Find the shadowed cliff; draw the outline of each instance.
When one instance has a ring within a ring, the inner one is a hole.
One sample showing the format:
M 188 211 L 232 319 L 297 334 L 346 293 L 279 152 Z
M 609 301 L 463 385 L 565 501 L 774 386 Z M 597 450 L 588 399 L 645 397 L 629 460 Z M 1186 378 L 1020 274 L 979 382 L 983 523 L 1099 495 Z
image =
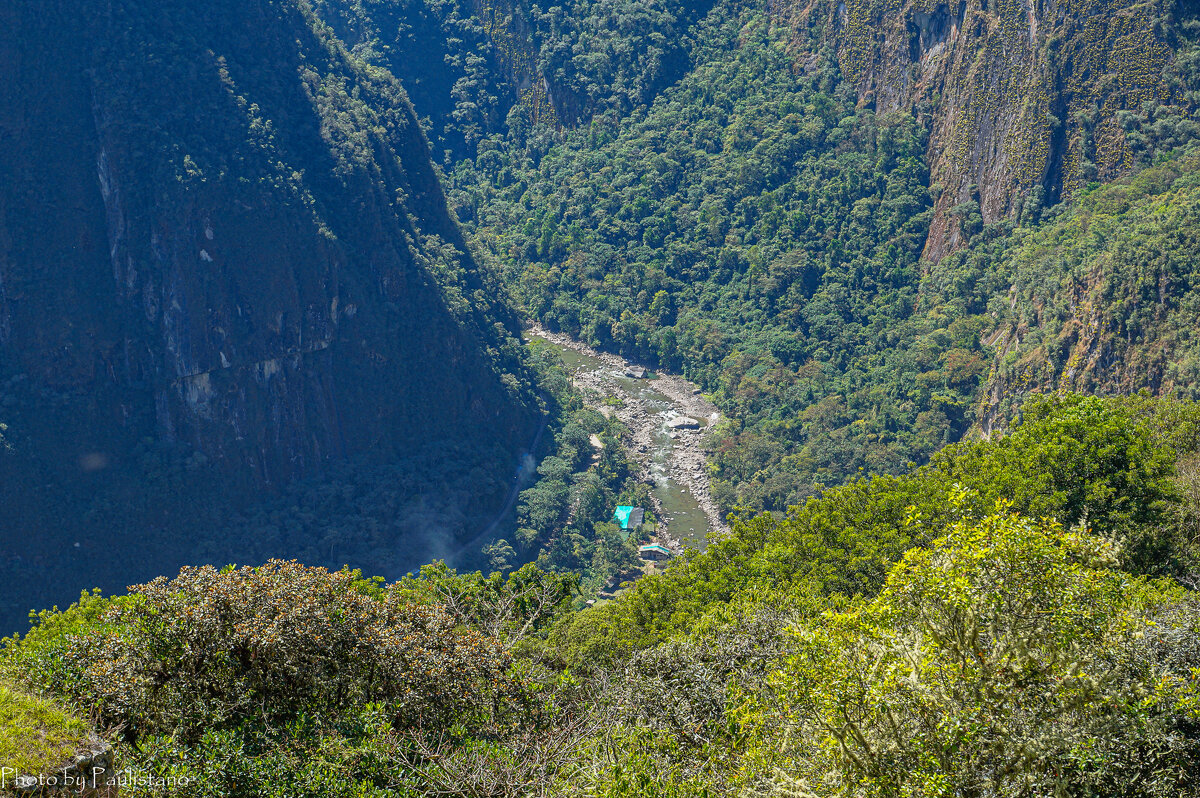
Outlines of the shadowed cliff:
M 0 8 L 0 304 L 0 420 L 8 424 L 0 466 L 0 542 L 5 622 L 48 597 L 61 602 L 86 585 L 119 586 L 193 558 L 212 506 L 273 492 L 300 477 L 316 478 L 338 461 L 380 466 L 429 451 L 463 451 L 504 468 L 503 477 L 466 492 L 481 519 L 504 505 L 506 476 L 535 432 L 537 412 L 500 290 L 472 259 L 448 210 L 408 98 L 390 75 L 363 67 L 299 4 L 267 0 L 106 4 L 97 10 L 64 1 Z M 207 549 L 212 557 L 237 557 L 240 543 L 226 541 Z

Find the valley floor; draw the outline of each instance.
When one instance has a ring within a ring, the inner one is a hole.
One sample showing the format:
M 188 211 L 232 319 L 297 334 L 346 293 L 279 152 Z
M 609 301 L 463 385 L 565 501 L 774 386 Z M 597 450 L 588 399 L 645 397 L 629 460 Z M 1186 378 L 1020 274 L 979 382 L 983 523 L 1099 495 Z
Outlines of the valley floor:
M 643 478 L 657 485 L 653 497 L 655 513 L 666 523 L 659 526 L 659 533 L 673 549 L 680 550 L 685 543 L 701 547 L 715 533 L 729 532 L 727 525 L 709 489 L 708 462 L 703 443 L 704 432 L 722 419 L 716 407 L 699 392 L 699 387 L 680 376 L 656 373 L 653 380 L 632 379 L 627 375 L 641 372 L 642 368 L 612 353 L 600 352 L 564 334 L 552 332 L 534 322 L 526 334 L 541 339 L 566 352 L 575 353 L 587 361 L 570 363 L 573 383 L 582 391 L 585 402 L 606 414 L 613 414 L 631 431 L 631 456 L 640 466 Z M 695 420 L 697 428 L 688 429 L 688 420 Z

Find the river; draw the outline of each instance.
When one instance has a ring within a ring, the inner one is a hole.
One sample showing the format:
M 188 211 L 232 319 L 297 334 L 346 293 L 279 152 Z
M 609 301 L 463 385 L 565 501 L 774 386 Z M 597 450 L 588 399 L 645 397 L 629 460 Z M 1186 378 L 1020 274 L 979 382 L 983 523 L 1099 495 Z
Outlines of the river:
M 728 530 L 710 491 L 702 440 L 704 432 L 721 418 L 715 406 L 701 395 L 697 386 L 676 375 L 648 374 L 646 378 L 631 377 L 638 367 L 614 354 L 598 352 L 564 335 L 550 332 L 536 325 L 526 333 L 556 348 L 589 406 L 618 417 L 631 431 L 630 454 L 642 470 L 642 477 L 653 484 L 654 509 L 661 522 L 657 534 L 662 542 L 677 550 L 687 546 L 703 549 L 712 534 Z M 670 426 L 689 423 L 685 419 L 697 421 L 695 430 Z M 609 396 L 621 400 L 618 406 L 602 401 Z

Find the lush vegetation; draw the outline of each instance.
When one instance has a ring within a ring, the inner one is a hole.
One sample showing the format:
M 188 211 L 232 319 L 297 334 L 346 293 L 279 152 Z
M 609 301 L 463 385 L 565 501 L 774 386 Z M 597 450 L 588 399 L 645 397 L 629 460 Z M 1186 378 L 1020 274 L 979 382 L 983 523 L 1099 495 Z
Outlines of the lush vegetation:
M 712 439 L 714 493 L 725 509 L 782 510 L 862 472 L 898 474 L 978 426 L 987 431 L 1004 427 L 1027 392 L 1041 388 L 1194 393 L 1198 384 L 1190 321 L 1195 312 L 1190 193 L 1197 163 L 1187 150 L 1199 130 L 1193 111 L 1200 74 L 1195 21 L 1182 11 L 1162 17 L 1177 56 L 1163 71 L 1161 95 L 1118 115 L 1070 147 L 1110 146 L 1126 153 L 1122 164 L 1148 168 L 1113 185 L 1081 184 L 1069 203 L 1047 209 L 1043 186 L 1022 195 L 1012 218 L 985 227 L 978 196 L 948 210 L 967 247 L 939 262 L 921 262 L 934 206 L 943 190 L 928 174 L 927 107 L 877 115 L 840 71 L 840 55 L 813 44 L 798 63 L 793 31 L 762 5 L 717 5 L 690 28 L 690 70 L 626 115 L 600 115 L 561 133 L 514 123 L 480 139 L 474 160 L 459 162 L 451 175 L 453 207 L 480 247 L 494 254 L 525 312 L 592 345 L 683 373 L 704 385 L 732 421 Z M 1069 123 L 1089 130 L 1103 114 L 1095 109 Z M 627 15 L 668 26 L 633 3 Z M 1096 167 L 1082 156 L 1070 169 L 1095 176 Z M 641 39 L 629 37 L 623 52 L 642 53 Z
M 1054 517 L 1069 525 L 1085 523 L 1098 534 L 1120 542 L 1121 562 L 1130 571 L 1183 577 L 1194 567 L 1196 508 L 1181 498 L 1195 476 L 1195 453 L 1200 450 L 1200 414 L 1194 405 L 1149 399 L 1104 400 L 1074 396 L 1062 401 L 1038 400 L 1027 405 L 1025 421 L 1009 436 L 992 441 L 973 441 L 946 448 L 928 465 L 902 477 L 877 476 L 832 489 L 781 516 L 763 515 L 740 521 L 735 535 L 715 542 L 704 553 L 681 562 L 662 578 L 637 582 L 630 598 L 583 614 L 563 630 L 572 662 L 585 663 L 607 655 L 604 651 L 631 652 L 640 646 L 660 643 L 703 622 L 704 617 L 746 597 L 790 606 L 797 596 L 873 596 L 883 587 L 889 569 L 909 548 L 930 543 L 928 532 L 942 529 L 958 516 L 952 498 L 979 516 L 1003 500 L 1015 511 L 1031 517 Z M 588 643 L 577 649 L 571 641 L 578 637 Z
M 41 613 L 29 635 L 7 641 L 0 659 L 3 677 L 92 713 L 115 738 L 121 763 L 139 773 L 175 777 L 174 795 L 503 795 L 706 796 L 743 794 L 892 796 L 1019 795 L 1170 796 L 1194 794 L 1200 757 L 1200 654 L 1196 625 L 1196 507 L 1183 498 L 1195 489 L 1200 407 L 1186 402 L 1071 396 L 1032 404 L 1011 437 L 949 448 L 927 467 L 905 477 L 880 477 L 829 490 L 783 518 L 740 521 L 729 538 L 596 607 L 573 609 L 577 578 L 527 565 L 508 574 L 458 573 L 439 563 L 396 583 L 275 560 L 260 568 L 190 568 L 112 599 L 86 594 L 69 610 Z
M 775 765 L 778 783 L 809 791 L 835 788 L 862 795 L 1058 794 L 1179 795 L 1195 788 L 1197 754 L 1194 670 L 1178 666 L 1164 650 L 1195 633 L 1194 602 L 1171 584 L 1147 582 L 1114 569 L 1112 554 L 1102 539 L 1012 514 L 1001 504 L 995 514 L 957 521 L 928 547 L 911 550 L 889 574 L 884 590 L 871 602 L 847 612 L 832 612 L 790 629 L 794 648 L 769 680 L 776 701 L 760 716 L 743 709 L 756 722 L 778 722 L 792 731 L 782 749 L 763 753 Z
M 235 509 L 201 504 L 205 559 L 219 563 L 231 540 L 254 566 L 191 566 L 112 596 L 87 592 L 69 609 L 44 611 L 0 650 L 0 724 L 44 732 L 55 759 L 78 741 L 53 734 L 79 724 L 43 708 L 57 703 L 89 716 L 132 773 L 173 780 L 134 782 L 133 795 L 212 796 L 781 796 L 878 798 L 1200 796 L 1200 409 L 1195 394 L 1195 130 L 1187 99 L 1200 58 L 1185 46 L 1168 74 L 1178 106 L 1149 105 L 1121 117 L 1130 152 L 1155 164 L 1122 182 L 1089 188 L 1059 209 L 1031 194 L 1013 219 L 986 227 L 977 201 L 953 209 L 967 248 L 934 264 L 920 261 L 940 187 L 930 184 L 922 112 L 878 113 L 844 82 L 833 51 L 800 62 L 763 3 L 667 6 L 654 0 L 581 0 L 550 7 L 442 0 L 359 0 L 296 5 L 311 46 L 297 97 L 315 108 L 334 185 L 390 169 L 391 154 L 429 166 L 396 76 L 409 84 L 469 236 L 506 279 L 470 268 L 476 258 L 451 226 L 432 236 L 410 219 L 419 265 L 511 396 L 538 402 L 544 428 L 519 466 L 476 441 L 347 462 L 260 503 Z M 608 600 L 590 601 L 601 585 L 637 566 L 636 543 L 610 522 L 613 505 L 649 503 L 624 450 L 621 424 L 585 406 L 550 348 L 515 345 L 503 282 L 528 314 L 597 346 L 689 375 L 711 393 L 731 420 L 711 437 L 713 490 L 725 508 L 743 508 L 730 533 Z M 230 151 L 189 137 L 171 179 L 198 185 L 255 164 L 251 176 L 310 212 L 320 237 L 370 251 L 376 241 L 355 238 L 357 212 L 287 165 L 317 145 L 317 129 L 268 125 L 244 91 L 272 79 L 267 53 L 226 69 L 234 103 L 258 138 Z M 96 525 L 152 510 L 159 494 L 187 506 L 203 457 L 148 439 L 136 452 L 146 496 L 68 494 Z M 67 417 L 71 402 L 5 373 L 0 404 L 19 427 L 40 406 Z M 188 113 L 174 108 L 142 132 L 165 148 Z M 1 766 L 46 767 L 0 739 Z M 118 79 L 98 84 L 114 102 L 135 102 Z M 479 497 L 503 510 L 482 516 L 457 511 Z M 183 60 L 150 81 L 186 78 Z M 339 565 L 371 561 L 386 579 Z M 435 561 L 397 580 L 416 555 Z M 145 46 L 132 28 L 114 48 Z M 1066 385 L 1119 396 L 1051 392 Z M 422 530 L 428 546 L 399 548 Z
M 945 259 L 931 269 L 928 286 L 965 313 L 985 314 L 987 338 L 994 348 L 991 407 L 1002 421 L 1029 391 L 1061 389 L 1101 392 L 1132 392 L 1143 388 L 1194 397 L 1200 386 L 1200 358 L 1195 329 L 1200 275 L 1197 271 L 1197 156 L 1190 147 L 1126 179 L 1091 189 L 1070 205 L 1046 214 L 1039 225 L 1028 217 L 980 231 L 970 249 Z
M 897 472 L 960 436 L 972 420 L 972 396 L 988 366 L 978 337 L 983 322 L 951 307 L 920 308 L 920 257 L 929 221 L 930 198 L 923 131 L 910 115 L 881 116 L 858 105 L 830 60 L 798 73 L 783 41 L 762 13 L 714 11 L 697 35 L 696 67 L 648 108 L 617 124 L 600 119 L 552 144 L 494 137 L 481 143 L 475 164 L 462 164 L 454 175 L 456 212 L 503 264 L 522 304 L 541 321 L 604 348 L 682 372 L 704 385 L 734 422 L 716 437 L 714 490 L 724 506 L 780 510 L 858 472 Z
M 595 116 L 619 118 L 650 102 L 657 94 L 685 74 L 691 60 L 691 25 L 714 4 L 709 0 L 670 3 L 659 0 L 568 0 L 551 4 L 504 0 L 473 2 L 453 0 L 317 0 L 313 10 L 352 48 L 356 57 L 390 71 L 403 82 L 432 142 L 436 159 L 450 165 L 475 156 L 481 138 L 511 130 L 521 135 L 583 123 Z
M 48 700 L 36 697 L 0 682 L 0 766 L 11 769 L 17 773 L 38 774 L 68 763 L 91 736 L 88 726 L 82 721 L 67 714 Z M 15 772 L 7 771 L 0 777 L 0 784 L 11 782 Z

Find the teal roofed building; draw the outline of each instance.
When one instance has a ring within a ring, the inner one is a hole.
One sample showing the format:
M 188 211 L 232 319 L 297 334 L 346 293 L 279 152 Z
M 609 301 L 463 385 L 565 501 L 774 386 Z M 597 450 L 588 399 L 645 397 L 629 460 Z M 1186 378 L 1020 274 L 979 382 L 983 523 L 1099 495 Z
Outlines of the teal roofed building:
M 644 522 L 644 509 L 639 507 L 622 506 L 618 506 L 615 511 L 612 520 L 615 523 L 619 524 L 623 530 L 633 530 L 639 528 Z
M 665 560 L 671 558 L 672 552 L 664 546 L 657 544 L 642 545 L 639 549 L 639 554 L 642 559 L 651 560 Z

